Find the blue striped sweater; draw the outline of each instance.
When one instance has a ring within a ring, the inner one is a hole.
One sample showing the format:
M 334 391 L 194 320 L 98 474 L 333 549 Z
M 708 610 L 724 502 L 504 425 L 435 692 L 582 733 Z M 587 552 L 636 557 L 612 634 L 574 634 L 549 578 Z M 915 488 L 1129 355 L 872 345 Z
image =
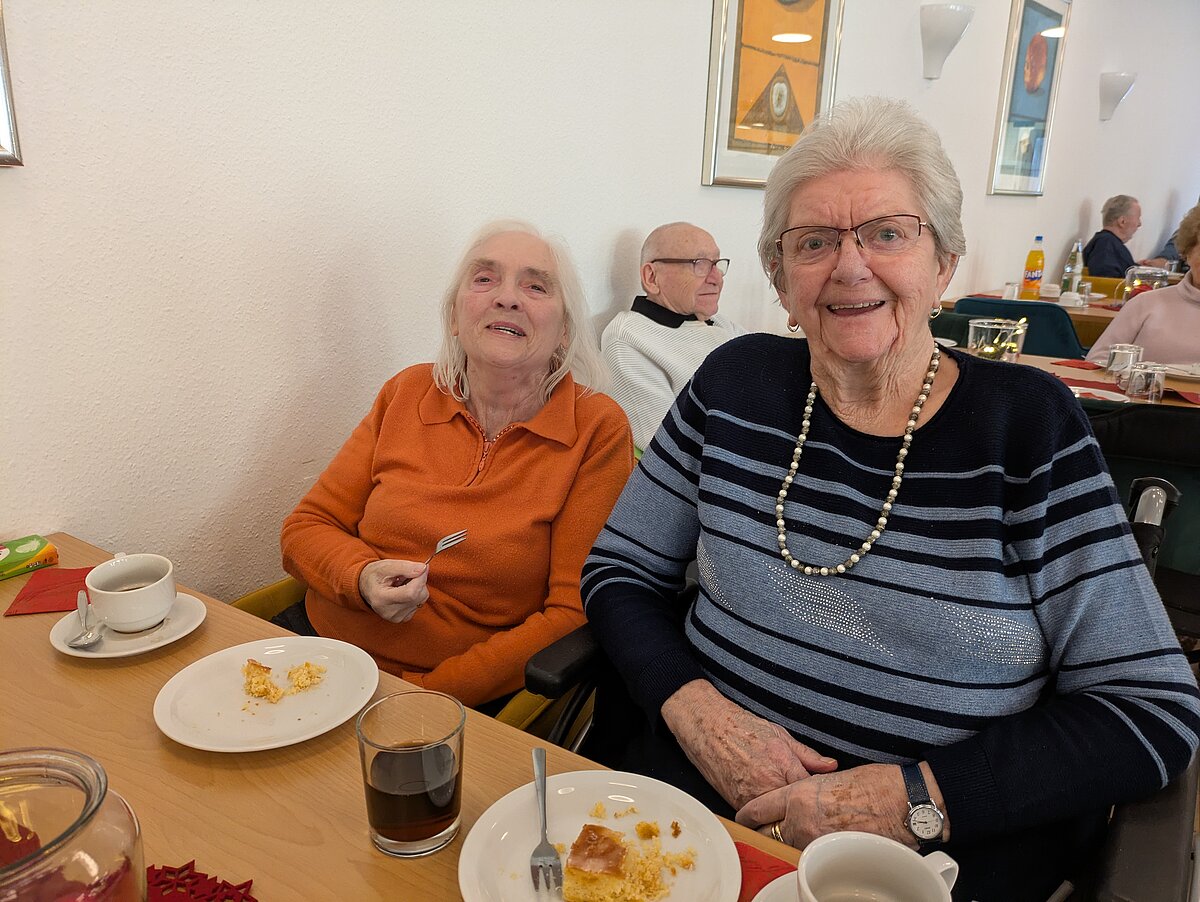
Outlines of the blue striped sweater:
M 691 679 L 707 678 L 726 696 L 849 766 L 928 759 L 946 801 L 955 840 L 971 842 L 1074 816 L 1154 791 L 1185 767 L 1197 744 L 1200 710 L 1197 689 L 1132 537 L 1087 419 L 1066 387 L 1038 370 L 954 354 L 961 375 L 943 407 L 915 432 L 900 493 L 882 536 L 850 573 L 808 578 L 786 566 L 779 554 L 774 507 L 792 454 L 811 377 L 807 342 L 750 334 L 713 352 L 680 396 L 623 492 L 583 571 L 585 610 L 611 659 L 654 722 L 665 699 Z M 865 539 L 889 487 L 900 439 L 869 436 L 847 427 L 818 398 L 803 456 L 785 507 L 790 550 L 800 561 L 839 563 Z M 675 596 L 694 557 L 702 591 L 689 611 L 675 610 Z

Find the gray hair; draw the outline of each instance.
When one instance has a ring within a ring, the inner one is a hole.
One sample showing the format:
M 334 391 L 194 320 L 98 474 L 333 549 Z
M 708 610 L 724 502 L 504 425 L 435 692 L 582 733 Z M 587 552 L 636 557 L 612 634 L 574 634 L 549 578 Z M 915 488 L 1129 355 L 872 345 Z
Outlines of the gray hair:
M 906 101 L 880 97 L 861 97 L 841 102 L 810 123 L 795 143 L 776 163 L 765 184 L 763 225 L 758 244 L 760 260 L 773 285 L 778 289 L 781 270 L 776 240 L 786 228 L 792 194 L 805 183 L 841 171 L 861 169 L 895 170 L 907 178 L 914 190 L 922 214 L 931 225 L 939 262 L 948 263 L 952 255 L 965 255 L 966 243 L 961 220 L 962 191 L 959 179 L 936 131 Z
M 1108 198 L 1104 203 L 1101 210 L 1102 220 L 1102 225 L 1106 226 L 1112 224 L 1130 212 L 1134 204 L 1138 203 L 1137 199 L 1131 196 L 1122 194 Z
M 528 234 L 545 243 L 555 264 L 564 307 L 564 319 L 567 336 L 566 345 L 555 352 L 541 386 L 542 400 L 547 401 L 556 386 L 570 371 L 578 384 L 595 389 L 604 389 L 606 382 L 606 369 L 599 352 L 582 285 L 565 243 L 558 239 L 545 236 L 534 225 L 518 220 L 497 220 L 484 225 L 470 240 L 455 269 L 451 280 L 443 295 L 441 309 L 442 341 L 433 369 L 434 380 L 439 389 L 462 402 L 470 396 L 466 354 L 458 338 L 452 332 L 458 293 L 479 247 L 497 235 L 513 232 Z

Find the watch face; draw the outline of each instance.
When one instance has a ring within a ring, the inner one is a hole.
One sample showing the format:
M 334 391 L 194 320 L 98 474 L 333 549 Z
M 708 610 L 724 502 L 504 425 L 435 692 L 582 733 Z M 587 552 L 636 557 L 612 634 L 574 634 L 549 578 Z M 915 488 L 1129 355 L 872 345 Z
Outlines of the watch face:
M 908 822 L 910 830 L 919 840 L 926 841 L 935 839 L 941 835 L 943 827 L 943 815 L 932 805 L 919 805 L 912 809 L 909 814 Z

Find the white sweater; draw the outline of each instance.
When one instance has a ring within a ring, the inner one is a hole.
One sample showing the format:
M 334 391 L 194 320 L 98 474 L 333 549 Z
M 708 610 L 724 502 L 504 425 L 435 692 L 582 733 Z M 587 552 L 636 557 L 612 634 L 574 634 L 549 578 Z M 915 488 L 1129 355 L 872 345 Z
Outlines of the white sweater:
M 746 333 L 735 322 L 719 313 L 707 322 L 675 313 L 639 295 L 631 309 L 617 314 L 604 330 L 600 348 L 612 375 L 610 393 L 627 414 L 632 428 L 634 443 L 638 449 L 645 449 L 679 393 L 709 353 L 729 339 Z
M 1109 346 L 1115 343 L 1129 343 L 1143 346 L 1143 360 L 1169 364 L 1200 364 L 1200 289 L 1195 286 L 1196 270 L 1192 270 L 1184 279 L 1175 285 L 1139 294 L 1124 305 L 1088 353 L 1087 360 L 1104 364 Z

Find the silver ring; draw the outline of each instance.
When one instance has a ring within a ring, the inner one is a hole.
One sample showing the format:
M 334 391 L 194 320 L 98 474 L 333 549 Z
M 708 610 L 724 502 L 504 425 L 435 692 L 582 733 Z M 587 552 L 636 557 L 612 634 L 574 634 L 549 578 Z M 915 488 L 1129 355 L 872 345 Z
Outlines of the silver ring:
M 781 821 L 778 821 L 773 824 L 770 829 L 770 834 L 773 839 L 780 843 L 786 843 L 781 833 L 780 827 Z

